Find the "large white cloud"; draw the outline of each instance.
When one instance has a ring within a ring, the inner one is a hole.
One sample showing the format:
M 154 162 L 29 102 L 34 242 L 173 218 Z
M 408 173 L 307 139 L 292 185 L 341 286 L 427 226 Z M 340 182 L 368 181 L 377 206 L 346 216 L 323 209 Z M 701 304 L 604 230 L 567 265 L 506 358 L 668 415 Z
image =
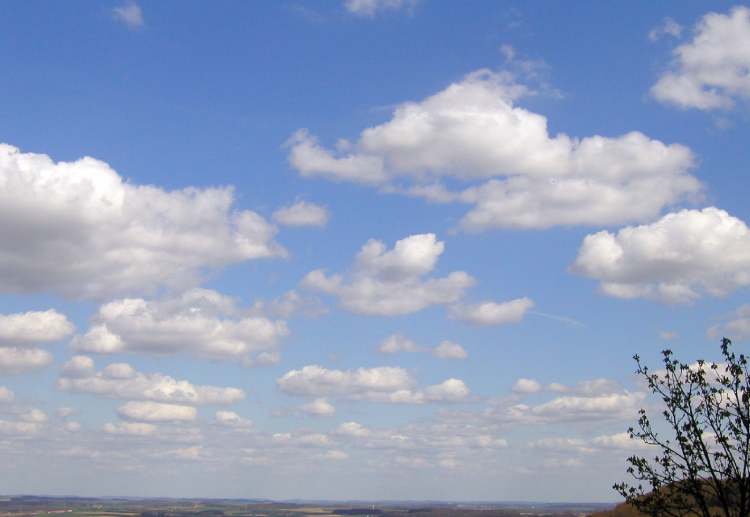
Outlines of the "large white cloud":
M 719 296 L 750 285 L 750 230 L 744 222 L 717 208 L 710 207 L 702 210 L 685 210 L 667 215 L 652 224 L 623 228 L 615 234 L 605 231 L 589 235 L 584 239 L 572 268 L 574 272 L 598 280 L 602 291 L 608 295 L 623 298 L 650 298 L 671 303 L 682 303 L 697 299 L 704 294 Z
M 195 407 L 183 405 L 161 403 L 149 401 L 130 401 L 119 407 L 117 411 L 119 415 L 122 419 L 147 423 L 152 422 L 183 422 L 196 420 L 197 412 Z
M 242 400 L 245 396 L 244 391 L 238 388 L 195 385 L 186 380 L 178 380 L 160 373 L 145 374 L 135 371 L 130 365 L 123 363 L 115 363 L 109 365 L 100 372 L 87 371 L 82 373 L 76 370 L 72 376 L 63 369 L 63 376 L 56 381 L 59 390 L 86 393 L 118 399 L 145 400 L 160 402 L 197 405 L 204 404 L 231 404 Z
M 143 299 L 125 299 L 113 301 L 100 307 L 88 332 L 73 339 L 73 347 L 78 351 L 96 353 L 111 353 L 127 351 L 161 354 L 190 353 L 200 356 L 216 358 L 234 358 L 257 362 L 274 362 L 280 339 L 289 334 L 285 321 L 250 315 L 237 307 L 234 300 L 215 291 L 195 288 L 177 297 L 151 301 Z
M 684 108 L 693 108 L 703 110 L 724 109 L 732 107 L 737 100 L 746 100 L 750 98 L 750 8 L 738 5 L 726 14 L 712 12 L 705 15 L 696 26 L 693 40 L 674 49 L 672 66 L 658 80 L 651 89 L 651 94 L 660 101 Z
M 308 397 L 321 397 L 330 396 L 390 403 L 421 404 L 429 402 L 457 402 L 469 396 L 469 390 L 463 381 L 456 379 L 449 379 L 439 384 L 428 386 L 423 389 L 416 389 L 416 380 L 405 370 L 398 367 L 381 367 L 346 370 L 327 369 L 318 365 L 309 365 L 297 370 L 291 370 L 277 380 L 278 387 L 287 394 Z
M 0 374 L 19 374 L 39 369 L 47 366 L 53 362 L 53 358 L 51 354 L 44 350 L 36 348 L 0 347 Z
M 663 208 L 700 192 L 702 185 L 689 173 L 695 162 L 689 148 L 675 144 L 668 145 L 635 131 L 613 138 L 596 135 L 579 139 L 563 134 L 549 135 L 546 117 L 514 105 L 528 90 L 508 74 L 479 70 L 425 100 L 399 104 L 389 122 L 363 130 L 355 143 L 343 142 L 336 153 L 326 149 L 304 129 L 299 131 L 289 140 L 291 165 L 303 176 L 355 182 L 442 202 L 463 202 L 474 206 L 461 222 L 463 229 L 474 231 L 495 228 L 544 228 L 561 225 L 606 225 L 645 221 L 657 217 Z M 465 190 L 451 191 L 442 184 L 445 179 L 469 186 Z
M 462 271 L 453 272 L 444 277 L 434 278 L 425 278 L 435 267 L 440 256 L 444 250 L 444 244 L 433 234 L 418 234 L 399 240 L 390 251 L 383 242 L 371 239 L 361 249 L 357 256 L 353 269 L 346 277 L 340 274 L 328 275 L 322 270 L 316 270 L 309 273 L 301 283 L 304 287 L 337 296 L 342 307 L 359 314 L 390 316 L 414 313 L 431 305 L 452 303 L 461 298 L 465 290 L 474 284 L 474 278 Z
M 0 290 L 7 292 L 56 292 L 66 296 L 103 298 L 123 294 L 152 292 L 162 287 L 181 289 L 197 283 L 206 271 L 246 260 L 284 255 L 284 250 L 272 240 L 277 230 L 261 216 L 251 211 L 235 209 L 232 188 L 187 189 L 168 192 L 157 187 L 128 183 L 104 162 L 88 157 L 72 162 L 53 162 L 48 155 L 25 153 L 10 145 L 0 144 L 0 220 L 0 240 L 13 243 L 0 257 Z
M 46 311 L 31 311 L 23 313 L 0 315 L 0 344 L 20 346 L 58 341 L 71 334 L 75 330 L 72 324 L 63 314 L 51 309 Z

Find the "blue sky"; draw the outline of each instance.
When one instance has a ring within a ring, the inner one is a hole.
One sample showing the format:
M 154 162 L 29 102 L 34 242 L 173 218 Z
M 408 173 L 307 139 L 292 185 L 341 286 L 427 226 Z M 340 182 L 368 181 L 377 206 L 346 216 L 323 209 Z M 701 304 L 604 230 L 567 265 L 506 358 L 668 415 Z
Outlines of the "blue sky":
M 0 22 L 0 90 L 6 99 L 0 110 L 0 234 L 0 467 L 8 492 L 350 499 L 615 500 L 611 485 L 624 476 L 624 459 L 635 450 L 622 434 L 648 400 L 632 374 L 634 352 L 654 364 L 665 346 L 687 359 L 715 356 L 723 333 L 743 347 L 750 332 L 747 194 L 750 8 L 730 2 L 584 3 L 469 2 L 351 0 L 323 2 L 18 2 L 8 5 Z

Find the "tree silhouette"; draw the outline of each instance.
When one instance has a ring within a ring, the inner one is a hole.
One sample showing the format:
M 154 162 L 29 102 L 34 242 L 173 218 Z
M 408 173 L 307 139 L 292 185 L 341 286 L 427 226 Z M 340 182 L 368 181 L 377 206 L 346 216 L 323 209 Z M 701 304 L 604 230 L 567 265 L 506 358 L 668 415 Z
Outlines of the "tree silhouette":
M 619 483 L 613 486 L 636 510 L 650 515 L 676 517 L 695 515 L 702 517 L 747 517 L 750 511 L 749 449 L 750 445 L 750 379 L 747 357 L 733 353 L 730 339 L 722 338 L 721 347 L 723 362 L 716 363 L 700 360 L 692 364 L 683 363 L 674 358 L 671 350 L 662 351 L 664 368 L 655 372 L 645 366 L 638 355 L 634 356 L 637 366 L 637 374 L 644 378 L 650 391 L 660 399 L 664 407 L 662 414 L 667 425 L 658 429 L 654 427 L 645 410 L 640 409 L 637 427 L 628 429 L 630 437 L 650 446 L 656 453 L 652 460 L 636 455 L 629 457 L 627 471 L 635 480 L 637 484 Z

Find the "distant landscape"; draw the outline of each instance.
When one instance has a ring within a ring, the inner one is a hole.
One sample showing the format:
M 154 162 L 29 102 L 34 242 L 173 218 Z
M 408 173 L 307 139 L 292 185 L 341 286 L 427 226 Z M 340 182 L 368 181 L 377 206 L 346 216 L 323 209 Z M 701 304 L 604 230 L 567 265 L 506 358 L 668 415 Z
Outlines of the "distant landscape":
M 386 517 L 410 516 L 419 517 L 537 517 L 545 516 L 566 517 L 577 517 L 610 510 L 615 505 L 603 503 L 488 502 L 460 503 L 419 501 L 409 502 L 393 502 L 355 501 L 341 502 L 319 501 L 277 501 L 258 499 L 161 499 L 115 498 L 51 497 L 22 495 L 18 496 L 0 496 L 0 517 L 38 517 L 62 514 L 74 517 L 296 517 L 304 516 L 331 517 L 345 515 L 375 515 Z

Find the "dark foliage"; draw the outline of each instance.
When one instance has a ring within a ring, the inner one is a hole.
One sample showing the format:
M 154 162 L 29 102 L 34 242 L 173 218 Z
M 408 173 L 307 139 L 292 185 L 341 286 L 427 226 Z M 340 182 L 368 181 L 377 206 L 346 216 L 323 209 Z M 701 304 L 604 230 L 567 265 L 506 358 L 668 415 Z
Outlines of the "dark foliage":
M 693 364 L 683 363 L 674 358 L 671 349 L 663 352 L 663 370 L 651 371 L 636 354 L 637 373 L 647 382 L 649 390 L 660 399 L 664 407 L 662 412 L 668 431 L 663 433 L 653 426 L 645 410 L 640 409 L 637 427 L 628 429 L 630 436 L 651 447 L 656 455 L 650 459 L 636 455 L 628 458 L 628 472 L 638 484 L 618 483 L 613 486 L 632 507 L 645 514 L 656 516 L 680 517 L 690 515 L 705 517 L 747 517 L 750 511 L 749 449 L 750 445 L 750 378 L 746 356 L 733 353 L 731 340 L 724 338 L 721 344 L 723 363 L 711 363 L 701 360 Z

